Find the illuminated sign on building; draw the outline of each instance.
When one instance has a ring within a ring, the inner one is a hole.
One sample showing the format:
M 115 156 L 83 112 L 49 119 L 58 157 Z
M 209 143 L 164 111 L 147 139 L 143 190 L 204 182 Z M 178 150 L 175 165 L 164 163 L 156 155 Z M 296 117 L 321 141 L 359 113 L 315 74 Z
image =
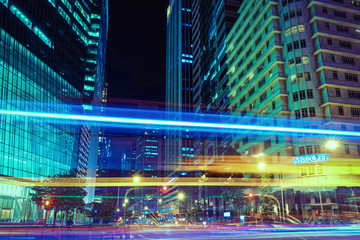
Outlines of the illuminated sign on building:
M 294 158 L 293 163 L 294 165 L 299 164 L 310 163 L 321 162 L 325 162 L 329 160 L 329 155 L 327 154 L 315 154 L 313 155 L 308 155 L 296 157 Z

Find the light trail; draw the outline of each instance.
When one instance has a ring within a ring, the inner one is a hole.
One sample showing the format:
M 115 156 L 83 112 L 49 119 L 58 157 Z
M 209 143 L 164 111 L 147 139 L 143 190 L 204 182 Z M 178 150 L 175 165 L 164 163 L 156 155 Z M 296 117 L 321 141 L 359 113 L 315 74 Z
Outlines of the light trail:
M 152 119 L 133 118 L 117 117 L 103 117 L 87 115 L 78 115 L 64 114 L 46 113 L 30 112 L 20 111 L 0 110 L 0 115 L 6 115 L 24 117 L 29 117 L 51 119 L 69 120 L 77 122 L 80 121 L 84 121 L 102 123 L 131 124 L 129 125 L 148 125 L 170 127 L 184 127 L 192 129 L 192 131 L 202 131 L 202 129 L 241 130 L 269 131 L 287 133 L 300 133 L 319 134 L 345 136 L 360 137 L 360 132 L 346 131 L 342 131 L 322 129 L 298 128 L 269 126 L 251 125 L 234 124 L 212 123 L 205 122 L 183 121 L 176 121 Z
M 2 177 L 0 180 L 0 184 L 28 187 L 40 186 L 49 187 L 150 187 L 148 186 L 157 187 L 162 187 L 170 178 L 160 178 L 156 179 L 152 178 L 144 178 L 142 183 L 136 184 L 130 181 L 123 181 L 126 179 L 116 178 L 107 178 L 102 181 L 98 181 L 94 182 L 94 179 L 89 179 L 93 181 L 79 181 L 75 178 L 59 179 L 55 182 L 44 182 L 24 181 L 20 182 L 16 181 L 10 181 L 9 177 Z M 282 186 L 283 188 L 310 187 L 317 187 L 321 184 L 321 187 L 356 187 L 360 186 L 360 180 L 356 174 L 355 176 L 349 175 L 343 175 L 340 177 L 336 177 L 328 178 L 324 177 L 319 177 L 319 182 L 315 181 L 311 178 L 300 178 L 282 179 L 282 183 L 279 179 L 271 179 L 269 182 L 269 186 L 277 187 Z M 209 178 L 205 181 L 202 181 L 198 178 L 187 178 L 177 178 L 177 181 L 172 182 L 167 186 L 207 186 L 236 187 L 240 186 L 247 187 L 257 187 L 263 184 L 261 179 L 257 178 L 236 178 L 226 179 L 222 179 L 217 177 Z

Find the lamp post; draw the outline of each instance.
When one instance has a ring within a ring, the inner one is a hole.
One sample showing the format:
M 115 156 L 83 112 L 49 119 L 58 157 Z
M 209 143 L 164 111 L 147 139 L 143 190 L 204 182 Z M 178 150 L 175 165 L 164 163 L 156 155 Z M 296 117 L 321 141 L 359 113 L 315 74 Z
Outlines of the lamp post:
M 123 203 L 124 209 L 124 222 L 126 225 L 126 206 L 128 201 L 127 197 L 128 193 L 137 188 L 135 187 L 131 187 L 133 188 L 129 188 L 126 192 L 124 198 L 124 205 Z M 136 176 L 133 179 L 133 180 L 135 183 L 139 183 L 140 181 L 140 177 Z
M 336 150 L 337 150 L 340 145 L 340 141 L 336 139 L 332 138 L 330 139 L 328 139 L 325 143 L 325 148 L 332 152 L 334 154 Z M 323 208 L 322 195 L 320 185 L 319 175 L 318 172 L 317 173 L 318 186 L 319 192 L 319 196 L 321 212 L 321 217 L 323 217 L 323 212 L 324 214 Z M 316 161 L 316 171 L 319 171 L 318 170 L 318 164 Z

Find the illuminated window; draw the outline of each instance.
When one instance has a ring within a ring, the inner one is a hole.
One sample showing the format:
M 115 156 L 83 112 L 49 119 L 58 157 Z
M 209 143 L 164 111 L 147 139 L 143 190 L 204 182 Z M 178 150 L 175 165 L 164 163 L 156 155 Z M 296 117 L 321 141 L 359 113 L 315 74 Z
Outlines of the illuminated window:
M 60 6 L 58 7 L 58 11 L 62 17 L 66 20 L 69 25 L 71 25 L 71 21 L 70 18 Z
M 287 28 L 285 32 L 285 36 L 290 36 L 291 33 L 290 28 Z
M 75 6 L 79 9 L 81 13 L 88 22 L 90 23 L 90 18 L 89 16 L 78 1 L 76 1 L 75 4 Z
M 48 0 L 49 3 L 55 8 L 56 7 L 56 3 L 55 0 Z
M 308 58 L 308 56 L 302 56 L 303 65 L 304 64 L 308 64 L 309 63 Z
M 68 0 L 61 0 L 62 2 L 67 8 L 70 12 L 71 14 L 72 10 L 72 7 L 70 3 L 69 4 Z
M 79 14 L 76 13 L 78 12 L 74 12 L 73 15 L 75 18 L 84 29 L 87 33 L 88 31 L 88 27 L 84 21 L 82 19 Z
M 73 24 L 72 27 L 73 29 L 84 42 L 87 46 L 88 42 L 88 41 L 85 35 L 86 34 L 82 34 L 84 33 L 78 28 L 76 24 Z

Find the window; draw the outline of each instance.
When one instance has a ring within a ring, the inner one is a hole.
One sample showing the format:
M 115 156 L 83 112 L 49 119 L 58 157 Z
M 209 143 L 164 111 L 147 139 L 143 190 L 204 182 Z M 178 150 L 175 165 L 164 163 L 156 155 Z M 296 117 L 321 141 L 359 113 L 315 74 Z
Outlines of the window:
M 330 30 L 330 26 L 328 22 L 325 22 L 324 24 L 324 28 L 328 30 Z
M 289 19 L 289 15 L 290 14 L 286 13 L 284 15 L 284 21 L 290 20 Z
M 332 39 L 331 38 L 327 38 L 327 41 L 328 45 L 332 45 Z
M 302 24 L 300 25 L 298 25 L 299 32 L 304 32 L 304 25 Z
M 352 0 L 351 3 L 352 5 L 356 7 L 360 7 L 360 1 Z
M 321 153 L 320 146 L 318 145 L 314 145 L 314 153 L 317 154 Z
M 290 11 L 289 14 L 290 14 L 290 18 L 294 18 L 295 16 L 295 11 Z
M 308 56 L 302 56 L 303 65 L 304 64 L 308 64 L 309 63 L 308 58 Z
M 265 84 L 265 78 L 262 78 L 258 83 L 259 88 Z
M 285 37 L 290 36 L 291 33 L 290 28 L 287 28 L 285 31 L 285 36 L 287 36 Z
M 358 91 L 348 90 L 348 96 L 351 100 L 352 99 L 360 100 L 360 92 Z
M 341 125 L 341 129 L 342 131 L 346 131 L 346 125 Z
M 354 117 L 360 117 L 360 109 L 358 108 L 351 108 L 351 115 Z
M 244 103 L 246 101 L 246 97 L 245 96 L 241 98 L 240 101 L 240 105 Z
M 330 62 L 335 62 L 335 58 L 334 54 L 330 54 L 329 56 L 330 60 Z
M 323 6 L 322 11 L 324 14 L 327 14 L 327 9 L 328 8 L 324 7 Z
M 301 58 L 300 57 L 296 57 L 295 60 L 296 65 L 301 64 Z
M 349 49 L 353 49 L 352 48 L 351 42 L 350 42 L 339 40 L 339 46 L 343 48 Z
M 291 75 L 290 80 L 291 80 L 291 84 L 294 84 L 296 81 L 296 75 Z
M 305 155 L 305 148 L 303 147 L 299 147 L 299 155 Z
M 345 26 L 337 25 L 336 26 L 336 30 L 339 32 L 349 33 L 349 28 Z
M 306 41 L 307 40 L 304 39 L 300 40 L 300 42 L 301 48 L 305 48 L 306 46 Z
M 299 49 L 299 42 L 297 41 L 295 41 L 293 45 L 294 45 L 294 49 Z
M 308 154 L 312 154 L 313 152 L 312 146 L 311 145 L 307 145 L 306 148 L 306 153 Z
M 264 101 L 267 97 L 267 93 L 266 92 L 264 93 L 260 96 L 260 102 Z
M 299 92 L 300 94 L 300 100 L 302 100 L 306 99 L 305 91 L 301 91 Z
M 292 66 L 294 63 L 294 59 L 290 59 L 289 61 L 289 65 Z
M 311 81 L 311 79 L 310 72 L 305 72 L 305 81 Z
M 344 64 L 351 65 L 355 65 L 355 60 L 352 58 L 346 57 L 342 57 L 342 61 Z
M 310 117 L 315 117 L 316 116 L 315 107 L 310 107 L 309 109 L 309 113 Z
M 301 115 L 300 117 L 300 110 L 295 110 L 295 119 L 300 119 Z
M 334 10 L 334 16 L 341 18 L 346 18 L 346 13 L 342 11 Z
M 292 51 L 293 47 L 293 45 L 294 44 L 291 43 L 287 44 L 287 48 L 288 52 Z
M 312 89 L 308 90 L 307 91 L 307 97 L 309 98 L 313 98 L 313 93 Z
M 307 175 L 307 168 L 305 166 L 301 166 L 300 171 L 301 176 L 303 176 Z M 307 199 L 309 202 L 306 203 L 310 203 L 310 200 L 311 199 Z
M 271 147 L 271 139 L 267 139 L 269 140 L 264 141 L 264 150 L 265 150 Z
M 269 78 L 273 77 L 272 76 L 272 70 L 270 70 L 269 73 Z
M 345 154 L 350 154 L 350 148 L 348 144 L 344 144 Z
M 297 76 L 299 82 L 302 82 L 303 80 L 303 73 L 298 73 Z
M 255 87 L 253 87 L 253 88 L 249 90 L 249 98 L 253 93 L 254 95 L 255 89 Z
M 354 20 L 356 21 L 360 21 L 360 15 L 354 14 L 353 17 Z
M 333 71 L 332 74 L 333 72 L 333 77 L 334 79 L 338 79 L 338 76 L 337 71 Z
M 302 10 L 301 9 L 297 9 L 296 11 L 296 15 L 299 17 L 300 16 L 302 16 Z
M 309 117 L 308 116 L 308 109 L 307 108 L 303 108 L 302 110 L 301 108 L 301 113 L 303 118 Z
M 354 74 L 345 73 L 345 80 L 351 82 L 358 82 L 357 76 L 358 75 Z
M 335 88 L 336 97 L 341 97 L 341 92 L 340 88 Z
M 273 101 L 272 104 L 272 109 L 274 110 L 276 107 L 275 101 Z
M 360 126 L 354 126 L 354 131 L 359 132 L 360 132 Z
M 338 111 L 339 115 L 344 115 L 344 111 L 342 106 L 338 106 Z
M 299 96 L 297 92 L 295 93 L 293 93 L 293 102 L 297 102 L 299 100 Z

